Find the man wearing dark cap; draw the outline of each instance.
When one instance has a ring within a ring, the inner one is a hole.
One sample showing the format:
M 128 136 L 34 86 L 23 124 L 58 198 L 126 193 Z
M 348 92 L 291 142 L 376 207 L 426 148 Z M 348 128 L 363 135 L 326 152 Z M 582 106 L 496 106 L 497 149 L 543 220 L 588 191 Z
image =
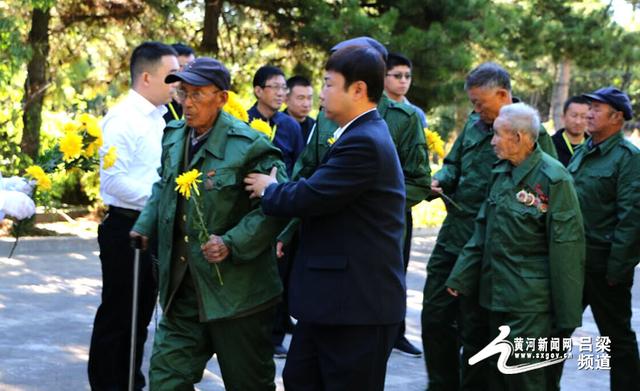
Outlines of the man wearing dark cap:
M 159 295 L 164 314 L 156 334 L 150 365 L 150 390 L 193 389 L 193 385 L 199 382 L 209 359 L 216 353 L 226 390 L 274 390 L 275 365 L 272 358 L 273 348 L 270 340 L 275 308 L 280 299 L 282 288 L 279 278 L 272 243 L 283 225 L 277 220 L 265 217 L 255 200 L 249 200 L 242 186 L 242 178 L 249 172 L 268 172 L 276 166 L 280 182 L 286 180 L 281 154 L 266 138 L 222 110 L 228 98 L 230 75 L 226 68 L 216 60 L 203 57 L 188 64 L 185 69 L 165 78 L 166 83 L 181 82 L 178 94 L 183 104 L 185 119 L 171 122 L 164 133 L 160 180 L 154 184 L 152 196 L 132 229 L 131 237 L 142 236 L 143 242 L 157 231 L 159 248 Z M 175 190 L 178 175 L 195 169 L 200 172 L 199 192 L 186 199 Z M 200 215 L 210 238 L 204 243 L 200 238 Z
M 597 325 L 602 336 L 610 338 L 610 351 L 611 361 L 610 382 L 612 390 L 637 390 L 640 383 L 640 363 L 636 335 L 630 324 L 632 314 L 631 297 L 634 269 L 640 257 L 640 151 L 623 136 L 622 128 L 625 120 L 630 120 L 633 115 L 630 100 L 626 94 L 614 87 L 607 87 L 583 96 L 592 102 L 587 118 L 590 136 L 583 147 L 577 150 L 568 168 L 573 176 L 584 219 L 586 242 L 586 268 L 584 294 L 584 306 L 590 305 Z

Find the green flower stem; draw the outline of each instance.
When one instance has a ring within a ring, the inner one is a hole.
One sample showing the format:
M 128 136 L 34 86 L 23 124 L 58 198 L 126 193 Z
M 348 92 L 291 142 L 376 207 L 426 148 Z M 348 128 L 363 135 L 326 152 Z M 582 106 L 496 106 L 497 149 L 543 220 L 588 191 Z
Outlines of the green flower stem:
M 203 215 L 201 211 L 195 195 L 193 196 L 197 217 L 198 215 L 198 220 L 200 228 L 200 240 L 202 244 L 207 243 L 209 236 L 204 220 Z M 222 287 L 224 285 L 219 268 L 217 263 L 214 264 L 219 282 Z

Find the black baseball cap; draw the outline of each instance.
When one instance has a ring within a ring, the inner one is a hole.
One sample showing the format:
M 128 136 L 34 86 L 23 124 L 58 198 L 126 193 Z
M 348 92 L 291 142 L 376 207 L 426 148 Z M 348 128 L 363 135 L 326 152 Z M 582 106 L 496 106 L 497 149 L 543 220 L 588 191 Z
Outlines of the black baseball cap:
M 365 36 L 361 36 L 343 41 L 337 44 L 331 48 L 330 52 L 331 54 L 343 48 L 350 46 L 361 46 L 370 47 L 374 49 L 379 52 L 386 64 L 388 52 L 384 45 L 374 39 L 370 37 Z
M 624 120 L 630 120 L 633 116 L 633 112 L 630 100 L 627 94 L 614 87 L 605 87 L 588 94 L 583 94 L 582 96 L 587 99 L 592 101 L 596 101 L 608 104 L 618 111 L 623 112 Z
M 201 86 L 214 85 L 222 90 L 230 90 L 230 74 L 226 67 L 220 62 L 214 59 L 206 57 L 200 57 L 187 64 L 183 70 L 166 76 L 165 81 L 167 84 L 179 81 L 195 86 Z

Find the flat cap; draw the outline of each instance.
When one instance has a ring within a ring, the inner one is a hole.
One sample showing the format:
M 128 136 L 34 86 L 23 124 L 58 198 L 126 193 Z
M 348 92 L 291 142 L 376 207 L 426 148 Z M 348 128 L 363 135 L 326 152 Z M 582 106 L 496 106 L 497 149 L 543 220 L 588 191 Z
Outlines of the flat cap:
M 387 61 L 388 53 L 387 49 L 381 43 L 374 39 L 370 37 L 365 36 L 361 36 L 343 41 L 337 44 L 331 48 L 330 53 L 333 53 L 345 47 L 352 46 L 361 46 L 370 47 L 374 49 L 379 52 L 385 62 Z
M 633 112 L 631 102 L 627 94 L 614 87 L 605 87 L 588 94 L 583 94 L 582 96 L 587 99 L 592 101 L 596 101 L 608 104 L 617 110 L 623 112 L 624 120 L 630 120 L 633 116 Z
M 169 84 L 179 81 L 195 86 L 201 86 L 214 85 L 222 90 L 229 90 L 230 86 L 230 74 L 226 67 L 220 62 L 214 59 L 207 57 L 200 57 L 187 64 L 183 70 L 169 75 L 165 79 L 165 83 Z

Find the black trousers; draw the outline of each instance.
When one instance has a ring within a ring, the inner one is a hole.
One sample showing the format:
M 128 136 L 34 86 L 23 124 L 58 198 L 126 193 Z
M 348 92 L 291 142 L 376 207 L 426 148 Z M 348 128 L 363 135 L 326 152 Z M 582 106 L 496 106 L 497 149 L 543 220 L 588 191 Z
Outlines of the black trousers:
M 283 374 L 285 389 L 289 391 L 308 390 L 324 390 L 375 391 L 384 389 L 387 362 L 398 332 L 399 324 L 385 325 L 327 325 L 298 321 L 295 328 Z
M 103 281 L 102 300 L 95 317 L 89 355 L 88 371 L 91 390 L 126 390 L 129 376 L 130 337 L 132 320 L 131 314 L 132 310 L 134 250 L 130 246 L 129 233 L 135 221 L 135 217 L 110 211 L 98 228 L 98 239 Z M 147 327 L 152 317 L 157 295 L 157 284 L 154 277 L 154 267 L 150 251 L 143 251 L 140 258 L 140 267 L 137 338 L 135 368 L 137 372 L 134 388 L 141 390 L 145 384 L 145 379 L 140 369 L 142 361 L 144 345 L 147 335 Z
M 405 237 L 403 247 L 403 251 L 404 271 L 406 276 L 407 271 L 410 258 L 412 235 L 413 223 L 412 214 L 411 210 L 406 212 L 405 220 L 406 222 L 405 233 Z M 403 338 L 405 334 L 406 326 L 404 319 L 400 325 L 397 340 L 399 340 Z
M 282 301 L 276 305 L 276 311 L 274 325 L 272 333 L 272 342 L 274 346 L 282 345 L 286 334 L 292 332 L 294 327 L 290 317 L 288 303 L 288 293 L 289 281 L 293 262 L 295 255 L 295 251 L 297 247 L 297 233 L 293 238 L 290 244 L 283 248 L 284 256 L 281 258 L 277 259 L 279 274 L 283 287 Z
M 610 386 L 611 390 L 640 390 L 640 362 L 636 334 L 631 327 L 632 307 L 631 298 L 631 290 L 633 278 L 633 272 L 628 282 L 622 282 L 610 287 L 606 280 L 605 273 L 594 273 L 586 272 L 585 277 L 584 293 L 583 302 L 584 306 L 590 305 L 593 315 L 601 336 L 607 336 L 611 339 L 610 352 Z

